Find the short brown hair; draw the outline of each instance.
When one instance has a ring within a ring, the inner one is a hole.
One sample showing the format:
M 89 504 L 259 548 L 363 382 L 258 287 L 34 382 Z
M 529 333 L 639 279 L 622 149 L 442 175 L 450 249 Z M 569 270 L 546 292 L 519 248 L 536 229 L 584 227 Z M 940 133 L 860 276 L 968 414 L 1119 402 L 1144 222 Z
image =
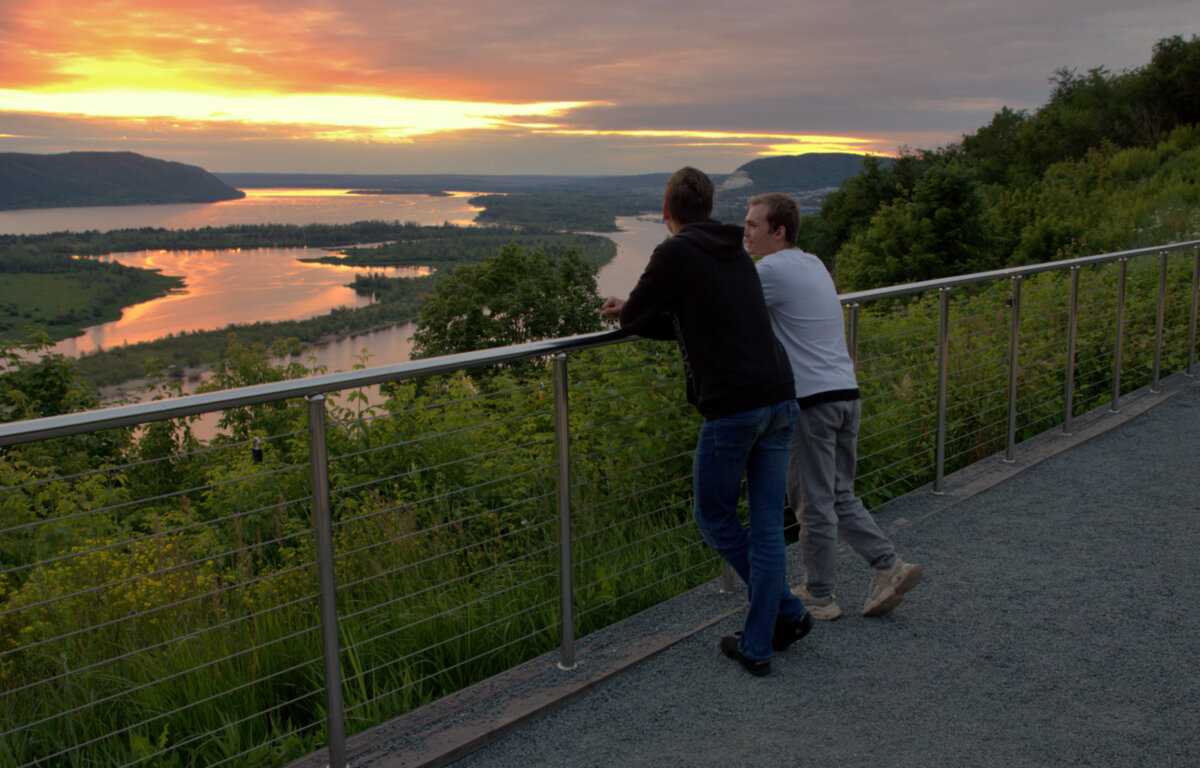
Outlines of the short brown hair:
M 785 237 L 787 242 L 794 246 L 797 241 L 800 218 L 800 213 L 798 205 L 793 199 L 784 193 L 774 192 L 753 196 L 749 202 L 750 206 L 761 204 L 767 206 L 767 224 L 772 233 L 782 225 L 785 229 Z
M 667 182 L 664 192 L 664 206 L 673 220 L 682 225 L 705 219 L 711 216 L 713 208 L 714 186 L 710 178 L 702 172 L 692 167 L 684 167 L 674 173 Z

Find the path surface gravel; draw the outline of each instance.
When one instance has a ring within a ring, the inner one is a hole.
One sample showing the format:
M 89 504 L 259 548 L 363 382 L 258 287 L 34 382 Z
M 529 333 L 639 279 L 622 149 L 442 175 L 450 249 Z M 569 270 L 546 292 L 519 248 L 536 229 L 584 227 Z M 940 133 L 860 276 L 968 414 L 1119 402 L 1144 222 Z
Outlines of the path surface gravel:
M 870 575 L 857 557 L 845 551 L 839 565 L 839 600 L 848 611 L 844 619 L 818 625 L 811 635 L 774 659 L 770 677 L 754 678 L 718 653 L 717 640 L 741 627 L 740 610 L 604 681 L 566 705 L 454 763 L 455 768 L 582 768 L 586 766 L 871 766 L 1187 766 L 1200 764 L 1200 412 L 1200 387 L 1192 377 L 1161 403 L 1123 424 L 960 501 L 918 492 L 886 505 L 878 514 L 907 560 L 923 564 L 926 577 L 892 615 L 867 620 L 858 615 Z M 798 552 L 792 551 L 789 571 L 799 574 Z M 686 599 L 676 610 L 696 610 Z

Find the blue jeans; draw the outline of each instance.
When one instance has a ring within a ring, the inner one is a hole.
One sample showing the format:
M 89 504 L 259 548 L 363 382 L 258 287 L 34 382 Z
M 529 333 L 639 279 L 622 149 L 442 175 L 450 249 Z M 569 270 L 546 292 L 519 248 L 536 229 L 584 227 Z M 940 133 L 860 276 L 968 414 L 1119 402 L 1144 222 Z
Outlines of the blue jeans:
M 748 586 L 749 607 L 739 647 L 743 655 L 763 662 L 772 656 L 772 636 L 777 622 L 782 625 L 798 622 L 806 614 L 802 603 L 787 588 L 783 526 L 786 475 L 790 443 L 799 407 L 790 399 L 776 404 L 702 422 L 693 467 L 695 518 L 705 541 L 727 561 Z M 748 483 L 749 529 L 738 520 L 737 507 L 743 475 Z

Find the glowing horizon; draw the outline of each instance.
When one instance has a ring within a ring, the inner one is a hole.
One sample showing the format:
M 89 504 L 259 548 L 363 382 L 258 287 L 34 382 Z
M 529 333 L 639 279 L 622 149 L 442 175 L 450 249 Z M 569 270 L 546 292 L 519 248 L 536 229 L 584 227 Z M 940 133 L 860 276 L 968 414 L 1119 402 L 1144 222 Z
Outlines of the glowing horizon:
M 989 122 L 999 108 L 1034 109 L 1045 100 L 1047 77 L 1064 65 L 1085 71 L 1099 64 L 1114 72 L 1146 63 L 1157 40 L 1195 26 L 1194 0 L 1160 0 L 1152 9 L 1090 8 L 1091 0 L 1064 0 L 1055 4 L 1025 0 L 950 8 L 934 0 L 911 0 L 902 11 L 867 0 L 804 7 L 782 0 L 768 0 L 752 14 L 729 4 L 698 13 L 682 0 L 663 0 L 651 9 L 632 3 L 508 3 L 501 0 L 449 0 L 423 5 L 377 0 L 242 0 L 221 9 L 206 0 L 13 0 L 0 4 L 0 152 L 132 151 L 209 168 L 283 172 L 504 173 L 633 173 L 666 170 L 688 164 L 724 173 L 755 157 L 816 152 L 894 155 L 903 146 L 931 148 L 952 143 Z
M 816 152 L 829 152 L 871 154 L 882 154 L 864 149 L 864 145 L 880 144 L 878 139 L 837 136 L 801 135 L 747 131 L 713 131 L 646 129 L 557 129 L 551 132 L 561 135 L 596 136 L 611 136 L 668 139 L 676 138 L 696 140 L 672 142 L 672 146 L 710 147 L 717 146 L 752 148 L 759 155 L 783 155 Z M 769 144 L 763 148 L 762 143 L 776 140 L 785 140 L 788 144 Z
M 368 95 L 312 94 L 213 95 L 174 91 L 145 91 L 114 89 L 85 92 L 28 92 L 0 90 L 0 111 L 14 111 L 34 114 L 136 120 L 158 119 L 194 122 L 233 122 L 263 125 L 322 126 L 358 129 L 374 138 L 398 138 L 439 132 L 521 125 L 520 117 L 545 118 L 588 103 L 578 102 L 504 104 L 410 99 Z
M 179 123 L 229 123 L 289 128 L 291 137 L 304 136 L 329 141 L 410 142 L 416 137 L 463 131 L 517 129 L 533 134 L 575 137 L 651 139 L 671 148 L 744 148 L 757 156 L 828 152 L 879 154 L 878 139 L 749 131 L 575 128 L 547 118 L 564 118 L 571 110 L 605 105 L 598 102 L 558 102 L 506 104 L 414 99 L 369 95 L 327 94 L 224 94 L 106 89 L 84 92 L 50 90 L 27 92 L 0 89 L 0 110 L 50 116 L 99 118 L 143 124 L 153 120 L 177 127 Z

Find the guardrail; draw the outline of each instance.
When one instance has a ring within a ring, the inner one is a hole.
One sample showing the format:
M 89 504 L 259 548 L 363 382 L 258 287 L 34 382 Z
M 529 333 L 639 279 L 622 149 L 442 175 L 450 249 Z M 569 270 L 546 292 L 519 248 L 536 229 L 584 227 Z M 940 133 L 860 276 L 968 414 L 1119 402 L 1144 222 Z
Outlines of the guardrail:
M 0 425 L 0 730 L 0 764 L 270 765 L 325 748 L 332 766 L 346 765 L 346 737 L 451 691 L 556 648 L 560 666 L 575 664 L 575 638 L 713 578 L 719 561 L 705 548 L 690 520 L 691 456 L 698 418 L 683 401 L 674 345 L 595 334 Z M 1130 389 L 1157 386 L 1163 371 L 1194 369 L 1200 286 L 1200 240 L 843 295 L 851 346 L 865 399 L 858 484 L 873 505 L 925 485 L 941 493 L 947 472 L 1001 451 L 1011 460 L 1020 441 L 1106 403 L 1114 410 Z M 224 433 L 203 444 L 190 435 L 189 418 L 221 412 Z

